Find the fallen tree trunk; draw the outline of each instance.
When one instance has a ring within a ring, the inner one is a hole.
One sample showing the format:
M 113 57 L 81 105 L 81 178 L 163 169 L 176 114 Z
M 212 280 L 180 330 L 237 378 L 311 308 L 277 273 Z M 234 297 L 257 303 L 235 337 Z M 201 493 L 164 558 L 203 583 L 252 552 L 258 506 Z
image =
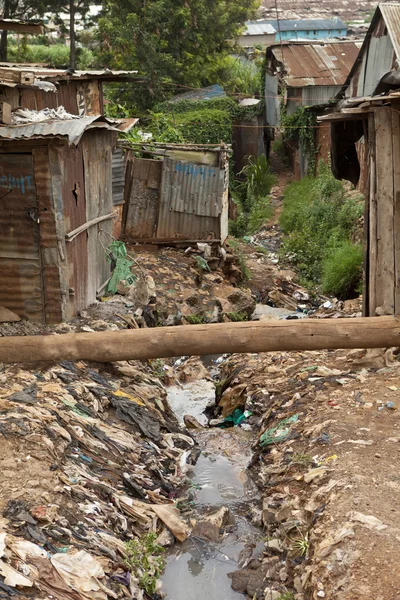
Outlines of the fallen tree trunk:
M 400 319 L 396 317 L 374 317 L 372 318 L 336 319 L 309 319 L 194 325 L 106 332 L 0 338 L 0 362 L 15 363 L 40 361 L 78 360 L 82 359 L 100 362 L 109 362 L 125 360 L 162 358 L 186 355 L 200 356 L 210 354 L 237 353 L 257 353 L 261 352 L 390 347 L 400 346 Z

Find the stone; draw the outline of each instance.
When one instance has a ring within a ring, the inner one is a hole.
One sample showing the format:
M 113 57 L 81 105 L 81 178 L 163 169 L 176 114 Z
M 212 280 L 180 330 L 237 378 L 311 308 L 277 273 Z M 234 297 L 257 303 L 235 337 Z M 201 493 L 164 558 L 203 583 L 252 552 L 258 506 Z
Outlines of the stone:
M 3 306 L 0 306 L 0 323 L 13 322 L 17 322 L 21 321 L 20 317 L 17 314 Z
M 283 551 L 283 547 L 281 541 L 277 538 L 269 540 L 264 544 L 266 549 L 276 553 L 282 553 Z
M 282 596 L 281 592 L 278 591 L 268 587 L 269 588 L 265 588 L 264 593 L 264 600 L 279 600 Z
M 251 571 L 247 569 L 243 569 L 230 574 L 229 573 L 229 577 L 233 580 L 231 586 L 233 590 L 241 593 L 246 595 L 247 590 L 247 586 L 251 575 Z
M 192 535 L 214 542 L 219 541 L 222 527 L 229 523 L 230 513 L 226 507 L 221 507 L 219 510 L 210 514 L 205 516 L 202 520 L 197 523 L 193 529 Z

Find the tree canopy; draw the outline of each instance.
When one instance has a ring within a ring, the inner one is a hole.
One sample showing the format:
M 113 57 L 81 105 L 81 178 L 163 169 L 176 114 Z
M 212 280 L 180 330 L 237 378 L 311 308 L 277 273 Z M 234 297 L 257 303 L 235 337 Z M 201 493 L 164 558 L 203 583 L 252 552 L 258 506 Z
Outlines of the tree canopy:
M 128 69 L 135 69 L 146 79 L 141 94 L 136 97 L 137 105 L 149 106 L 155 101 L 159 101 L 178 91 L 186 91 L 185 87 L 198 87 L 209 84 L 209 71 L 214 62 L 232 50 L 232 42 L 240 32 L 245 21 L 252 17 L 259 4 L 258 0 L 104 0 L 104 10 L 99 22 L 99 31 L 102 41 L 101 60 L 104 67 Z

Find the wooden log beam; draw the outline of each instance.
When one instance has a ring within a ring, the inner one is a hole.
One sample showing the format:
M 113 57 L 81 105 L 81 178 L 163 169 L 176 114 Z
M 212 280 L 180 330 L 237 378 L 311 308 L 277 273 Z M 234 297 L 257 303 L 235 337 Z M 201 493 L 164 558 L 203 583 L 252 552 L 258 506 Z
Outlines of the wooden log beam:
M 382 317 L 343 319 L 309 319 L 195 325 L 106 332 L 51 335 L 44 336 L 0 337 L 0 363 L 21 363 L 39 361 L 84 360 L 107 362 L 126 360 L 164 358 L 185 355 L 200 356 L 210 354 L 237 353 L 253 353 L 277 351 L 290 351 L 390 347 L 400 346 L 400 319 L 396 317 Z

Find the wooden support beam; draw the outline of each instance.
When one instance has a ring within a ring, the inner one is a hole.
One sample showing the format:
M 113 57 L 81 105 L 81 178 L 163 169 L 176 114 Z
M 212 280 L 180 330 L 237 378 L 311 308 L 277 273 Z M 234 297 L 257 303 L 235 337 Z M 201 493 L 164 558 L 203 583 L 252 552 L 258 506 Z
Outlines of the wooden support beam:
M 195 325 L 106 332 L 17 337 L 0 337 L 0 363 L 21 363 L 39 361 L 84 360 L 107 362 L 126 360 L 163 358 L 185 355 L 201 356 L 211 354 L 236 353 L 253 353 L 277 351 L 290 351 L 390 347 L 400 346 L 400 318 L 389 316 L 382 317 L 343 319 L 307 319 Z

